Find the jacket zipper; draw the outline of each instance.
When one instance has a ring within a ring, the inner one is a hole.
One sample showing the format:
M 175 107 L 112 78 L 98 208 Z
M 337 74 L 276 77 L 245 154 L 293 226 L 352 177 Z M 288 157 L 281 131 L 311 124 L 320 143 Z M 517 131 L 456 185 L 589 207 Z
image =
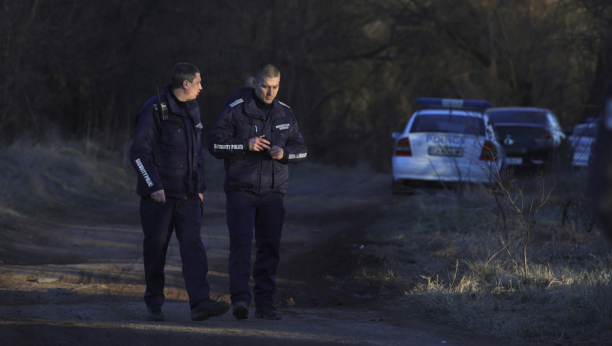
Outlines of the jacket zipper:
M 260 153 L 259 160 L 259 168 L 258 173 L 259 177 L 258 192 L 258 196 L 261 192 L 261 188 L 262 172 L 262 160 L 261 155 Z M 255 131 L 257 138 L 258 136 L 258 128 L 256 124 L 255 126 Z
M 258 189 L 258 193 L 259 195 L 261 191 L 261 187 L 262 173 L 261 171 L 262 167 L 262 160 L 260 155 L 259 172 L 259 182 Z

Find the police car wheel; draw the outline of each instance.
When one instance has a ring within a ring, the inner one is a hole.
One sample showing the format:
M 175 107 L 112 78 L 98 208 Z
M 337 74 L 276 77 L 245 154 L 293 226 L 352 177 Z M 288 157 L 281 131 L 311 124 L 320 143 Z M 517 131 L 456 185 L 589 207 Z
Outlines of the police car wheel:
M 394 195 L 400 194 L 401 183 L 397 181 L 395 181 L 392 177 L 391 188 L 391 193 Z

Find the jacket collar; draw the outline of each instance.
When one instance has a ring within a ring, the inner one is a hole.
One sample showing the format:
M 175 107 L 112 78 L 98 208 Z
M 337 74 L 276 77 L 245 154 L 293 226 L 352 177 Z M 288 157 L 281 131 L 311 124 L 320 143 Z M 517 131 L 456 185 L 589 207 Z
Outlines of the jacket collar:
M 165 84 L 165 97 L 169 107 L 169 111 L 174 114 L 184 116 L 190 116 L 189 112 L 196 104 L 195 100 L 189 101 L 186 102 L 186 106 L 185 110 L 181 109 L 176 103 L 174 99 L 171 95 L 172 91 L 172 84 Z
M 265 115 L 263 111 L 258 108 L 256 102 L 254 98 L 253 92 L 248 92 L 244 97 L 244 105 L 245 113 L 249 116 L 260 119 L 265 120 Z M 279 117 L 284 116 L 283 106 L 281 106 L 275 98 L 273 101 L 270 115 L 270 119 L 275 117 Z

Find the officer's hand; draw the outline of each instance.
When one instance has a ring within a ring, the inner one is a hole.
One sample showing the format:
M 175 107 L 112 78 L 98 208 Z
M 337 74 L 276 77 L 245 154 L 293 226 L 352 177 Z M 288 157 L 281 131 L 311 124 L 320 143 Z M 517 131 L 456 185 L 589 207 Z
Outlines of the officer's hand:
M 203 202 L 203 194 L 201 193 L 199 193 L 199 197 L 202 202 Z
M 270 149 L 269 144 L 270 144 L 269 140 L 264 139 L 262 135 L 261 137 L 254 137 L 249 139 L 249 150 L 254 151 L 261 151 L 266 149 Z
M 164 190 L 161 190 L 154 192 L 151 194 L 151 198 L 156 202 L 165 203 L 166 201 Z
M 268 151 L 272 159 L 279 160 L 283 158 L 284 152 L 283 148 L 282 148 L 278 146 L 272 146 Z

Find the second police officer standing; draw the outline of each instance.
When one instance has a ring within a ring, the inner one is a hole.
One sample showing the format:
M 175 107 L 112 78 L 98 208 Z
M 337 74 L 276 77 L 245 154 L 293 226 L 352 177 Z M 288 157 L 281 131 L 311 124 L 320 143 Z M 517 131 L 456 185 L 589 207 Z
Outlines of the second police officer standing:
M 288 180 L 288 163 L 299 163 L 307 157 L 307 149 L 292 111 L 287 105 L 276 100 L 280 79 L 280 71 L 270 63 L 258 66 L 252 91 L 228 105 L 212 129 L 208 142 L 208 150 L 215 158 L 224 159 L 226 175 L 224 186 L 226 194 L 227 223 L 230 237 L 230 250 L 229 267 L 231 300 L 233 305 L 233 315 L 238 319 L 248 319 L 248 307 L 254 298 L 256 307 L 255 317 L 279 321 L 283 315 L 273 307 L 273 297 L 276 287 L 276 271 L 279 261 L 280 241 L 285 213 L 283 202 Z M 251 246 L 254 229 L 257 249 L 253 273 L 255 284 L 251 297 L 249 282 L 251 275 Z

